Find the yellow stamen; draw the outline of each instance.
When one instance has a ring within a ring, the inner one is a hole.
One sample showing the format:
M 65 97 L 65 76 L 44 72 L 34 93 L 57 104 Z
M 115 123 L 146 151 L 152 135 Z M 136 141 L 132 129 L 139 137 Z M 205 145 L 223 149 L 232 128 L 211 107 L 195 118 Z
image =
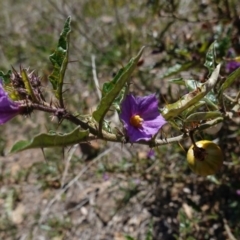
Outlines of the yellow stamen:
M 135 127 L 140 128 L 142 125 L 143 119 L 138 115 L 133 115 L 130 120 L 130 124 Z

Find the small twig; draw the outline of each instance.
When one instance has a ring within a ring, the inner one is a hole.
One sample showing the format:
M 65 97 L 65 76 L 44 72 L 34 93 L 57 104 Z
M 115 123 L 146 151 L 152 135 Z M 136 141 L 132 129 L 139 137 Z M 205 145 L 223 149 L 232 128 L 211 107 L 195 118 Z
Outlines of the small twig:
M 62 178 L 61 183 L 61 187 L 63 187 L 65 183 L 66 176 L 70 165 L 70 160 L 71 162 L 72 157 L 78 146 L 78 144 L 76 144 L 70 149 L 68 157 L 66 160 L 66 163 Z
M 233 98 L 224 93 L 225 94 L 223 94 L 225 98 L 227 98 L 230 102 L 235 103 L 237 103 L 240 97 L 240 91 L 239 91 L 236 96 L 237 97 Z
M 91 55 L 92 67 L 92 71 L 94 83 L 97 93 L 99 101 L 100 100 L 102 96 L 101 97 L 101 93 L 99 83 L 97 76 L 96 68 L 95 59 L 95 55 Z

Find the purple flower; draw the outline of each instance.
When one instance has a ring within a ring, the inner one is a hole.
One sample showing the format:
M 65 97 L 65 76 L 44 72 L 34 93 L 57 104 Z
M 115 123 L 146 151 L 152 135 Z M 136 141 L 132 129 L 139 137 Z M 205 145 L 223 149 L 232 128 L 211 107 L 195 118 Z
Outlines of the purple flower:
M 236 69 L 240 67 L 240 62 L 239 62 L 232 60 L 226 63 L 226 67 L 225 68 L 227 73 L 230 73 L 236 70 Z
M 121 105 L 121 112 L 120 117 L 124 125 L 126 131 L 129 138 L 130 142 L 135 142 L 140 140 L 144 140 L 148 141 L 157 133 L 166 122 L 164 118 L 159 114 L 158 105 L 158 101 L 153 93 L 151 95 L 143 97 L 136 97 L 136 98 L 132 95 L 127 95 L 123 101 Z
M 4 124 L 5 123 L 14 117 L 19 113 L 20 109 L 19 105 L 15 102 L 10 99 L 8 95 L 5 91 L 3 87 L 1 79 L 0 80 L 0 125 Z

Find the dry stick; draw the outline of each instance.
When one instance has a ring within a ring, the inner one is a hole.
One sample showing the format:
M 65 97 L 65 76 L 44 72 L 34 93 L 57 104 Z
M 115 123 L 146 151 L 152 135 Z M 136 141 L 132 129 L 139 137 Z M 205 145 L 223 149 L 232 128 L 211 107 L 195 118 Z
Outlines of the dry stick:
M 94 159 L 86 166 L 85 166 L 80 173 L 76 176 L 62 189 L 56 194 L 54 198 L 51 199 L 51 201 L 49 201 L 45 209 L 42 213 L 40 218 L 38 222 L 38 225 L 42 224 L 43 220 L 44 221 L 52 206 L 56 201 L 60 199 L 61 195 L 67 190 L 75 183 L 76 183 L 83 174 L 93 165 L 98 161 L 105 155 L 106 155 L 111 152 L 114 148 L 114 146 L 112 146 L 112 147 L 108 149 L 102 153 L 100 154 Z
M 91 58 L 92 62 L 92 66 L 93 78 L 97 93 L 99 100 L 100 102 L 102 95 L 100 89 L 99 82 L 97 77 L 96 68 L 95 59 L 95 55 L 92 55 Z M 102 132 L 103 118 L 99 123 L 99 134 L 97 135 L 102 136 Z
M 66 176 L 70 165 L 70 160 L 71 162 L 72 157 L 78 146 L 78 144 L 76 144 L 70 149 L 69 153 L 68 158 L 67 158 L 65 167 L 61 182 L 61 187 L 63 187 L 65 183 Z
M 99 83 L 97 76 L 96 68 L 95 59 L 95 55 L 91 55 L 92 67 L 92 71 L 94 83 L 97 93 L 99 101 L 101 98 L 101 93 Z

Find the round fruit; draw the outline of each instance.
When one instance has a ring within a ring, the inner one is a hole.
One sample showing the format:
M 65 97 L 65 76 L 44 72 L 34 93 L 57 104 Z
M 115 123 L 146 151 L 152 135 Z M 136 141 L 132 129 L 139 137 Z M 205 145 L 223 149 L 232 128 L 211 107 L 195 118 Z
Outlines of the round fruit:
M 188 164 L 192 171 L 198 174 L 203 176 L 212 175 L 216 173 L 220 168 L 222 166 L 223 160 L 223 154 L 219 146 L 214 143 L 211 141 L 205 140 L 200 141 L 196 142 L 196 146 L 192 145 L 189 149 L 187 153 L 187 160 Z

